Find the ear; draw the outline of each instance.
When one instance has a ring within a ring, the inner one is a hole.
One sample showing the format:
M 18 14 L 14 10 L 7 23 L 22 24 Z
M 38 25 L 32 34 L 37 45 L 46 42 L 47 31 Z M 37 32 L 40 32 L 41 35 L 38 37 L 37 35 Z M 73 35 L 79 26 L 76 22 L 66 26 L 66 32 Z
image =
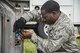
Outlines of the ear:
M 52 11 L 53 14 L 57 14 L 57 12 L 56 11 Z

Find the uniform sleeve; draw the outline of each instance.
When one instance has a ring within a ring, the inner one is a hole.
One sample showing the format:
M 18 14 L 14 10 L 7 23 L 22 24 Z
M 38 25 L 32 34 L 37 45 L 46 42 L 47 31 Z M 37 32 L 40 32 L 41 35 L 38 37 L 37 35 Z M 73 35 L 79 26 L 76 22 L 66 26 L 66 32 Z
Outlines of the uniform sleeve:
M 35 20 L 35 21 L 40 19 L 40 16 L 37 11 L 29 11 L 29 12 L 25 12 L 21 17 L 23 17 L 26 21 Z M 35 19 L 37 19 L 35 20 Z
M 33 14 L 30 13 L 32 12 L 26 12 L 20 17 L 23 17 L 26 21 L 30 21 L 28 20 L 33 19 Z
M 48 39 L 42 39 L 41 37 L 34 35 L 32 37 L 32 41 L 37 44 L 37 48 L 45 52 L 50 53 L 59 49 L 63 44 L 65 42 L 68 40 L 69 35 L 66 31 L 67 28 L 65 27 L 58 27 L 57 29 L 53 31 L 52 29 L 51 35 L 50 33 Z

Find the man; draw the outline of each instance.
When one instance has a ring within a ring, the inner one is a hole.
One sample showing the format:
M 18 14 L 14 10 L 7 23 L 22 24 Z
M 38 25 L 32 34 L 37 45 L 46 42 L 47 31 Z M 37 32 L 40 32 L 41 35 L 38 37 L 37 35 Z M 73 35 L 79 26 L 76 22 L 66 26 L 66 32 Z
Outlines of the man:
M 37 48 L 41 50 L 45 53 L 62 52 L 67 52 L 67 53 L 71 52 L 74 53 L 72 52 L 76 53 L 74 52 L 78 51 L 75 40 L 74 31 L 74 27 L 71 21 L 67 16 L 68 15 L 66 15 L 62 12 L 60 11 L 60 7 L 58 3 L 54 1 L 47 1 L 46 4 L 45 2 L 41 8 L 42 20 L 42 21 L 47 24 L 49 24 L 48 35 L 48 39 L 42 39 L 42 38 L 38 36 L 32 35 L 32 40 L 36 45 L 37 43 Z
M 61 52 L 74 53 L 78 51 L 77 46 L 75 40 L 74 31 L 74 27 L 71 21 L 67 16 L 68 15 L 66 15 L 62 12 L 60 11 L 60 7 L 58 3 L 55 1 L 48 1 L 46 2 L 42 5 L 41 10 L 42 18 L 41 18 L 43 23 L 48 24 L 49 25 L 48 34 L 48 38 L 46 39 L 44 39 L 38 36 L 34 35 L 31 36 L 31 38 L 32 42 L 36 44 L 37 49 L 41 50 L 42 51 L 44 52 L 42 53 L 48 53 Z

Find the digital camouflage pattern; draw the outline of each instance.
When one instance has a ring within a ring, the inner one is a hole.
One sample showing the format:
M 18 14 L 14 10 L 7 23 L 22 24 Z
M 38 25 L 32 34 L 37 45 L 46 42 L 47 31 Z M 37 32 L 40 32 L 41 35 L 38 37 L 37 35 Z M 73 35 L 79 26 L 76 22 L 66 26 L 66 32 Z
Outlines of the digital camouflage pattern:
M 76 40 L 75 36 L 74 32 L 75 34 L 74 26 L 70 19 L 66 16 L 68 15 L 65 15 L 62 11 L 61 14 L 59 18 L 54 24 L 49 26 L 48 33 L 48 39 L 42 39 L 41 37 L 34 35 L 32 35 L 32 39 L 31 37 L 32 41 L 36 44 L 37 49 L 41 50 L 45 53 L 52 53 L 60 49 L 61 48 L 63 48 L 67 53 L 71 53 L 76 52 L 78 51 L 77 45 L 75 40 Z M 34 16 L 34 13 L 32 12 L 29 12 L 25 13 L 21 16 L 24 18 L 28 21 L 29 21 L 29 20 L 34 18 L 33 14 Z M 36 15 L 35 19 L 37 17 Z M 38 16 L 39 16 L 39 15 L 38 14 Z M 61 52 L 61 51 L 60 50 L 60 52 Z M 79 53 L 80 52 L 78 52 L 78 53 Z

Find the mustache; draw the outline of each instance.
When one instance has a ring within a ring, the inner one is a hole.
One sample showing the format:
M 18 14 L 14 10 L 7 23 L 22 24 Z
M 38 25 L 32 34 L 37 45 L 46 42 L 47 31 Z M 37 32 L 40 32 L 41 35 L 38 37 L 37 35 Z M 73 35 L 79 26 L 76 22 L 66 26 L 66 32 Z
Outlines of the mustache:
M 42 18 L 41 17 L 41 22 L 46 22 L 46 20 Z
M 41 22 L 45 23 L 46 21 L 45 20 L 41 20 Z
M 49 24 L 49 22 L 45 19 L 41 19 L 41 22 L 45 24 Z

